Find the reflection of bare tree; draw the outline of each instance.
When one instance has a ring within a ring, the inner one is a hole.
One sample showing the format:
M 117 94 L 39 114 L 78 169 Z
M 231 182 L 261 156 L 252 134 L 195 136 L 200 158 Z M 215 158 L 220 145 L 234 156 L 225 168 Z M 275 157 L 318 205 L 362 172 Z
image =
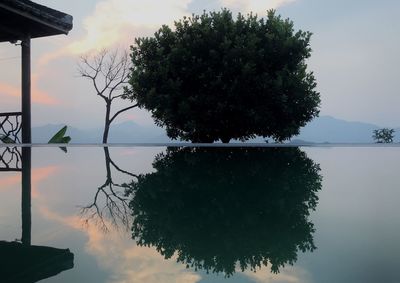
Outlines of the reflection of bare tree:
M 106 170 L 106 181 L 97 190 L 92 203 L 86 206 L 81 209 L 81 215 L 87 225 L 93 223 L 101 228 L 104 232 L 108 232 L 111 224 L 115 228 L 123 227 L 127 230 L 130 230 L 131 224 L 129 201 L 125 193 L 129 185 L 126 183 L 118 183 L 114 182 L 112 174 L 112 168 L 118 172 L 122 173 L 131 177 L 136 178 L 138 176 L 122 169 L 111 159 L 108 147 L 104 147 Z

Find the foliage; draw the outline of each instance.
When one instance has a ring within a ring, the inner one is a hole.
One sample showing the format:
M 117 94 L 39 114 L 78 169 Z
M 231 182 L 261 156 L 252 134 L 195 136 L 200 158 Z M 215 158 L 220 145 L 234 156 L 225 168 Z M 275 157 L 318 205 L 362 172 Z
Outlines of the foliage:
M 393 143 L 395 129 L 383 128 L 382 129 L 378 129 L 373 131 L 373 135 L 372 137 L 376 143 Z
M 49 141 L 48 143 L 68 143 L 72 140 L 71 139 L 69 136 L 65 136 L 67 130 L 67 126 L 65 126 L 57 132 Z
M 150 111 L 157 125 L 165 127 L 170 138 L 196 142 L 212 142 L 220 139 L 225 142 L 234 139 L 246 140 L 256 136 L 271 137 L 276 140 L 281 141 L 299 133 L 299 129 L 319 114 L 320 95 L 315 91 L 316 83 L 312 72 L 308 72 L 305 60 L 310 57 L 311 49 L 309 45 L 311 33 L 300 31 L 295 32 L 293 22 L 276 15 L 273 10 L 269 11 L 265 19 L 251 14 L 246 17 L 240 14 L 234 19 L 230 11 L 224 9 L 220 12 L 205 13 L 200 16 L 196 15 L 176 22 L 174 30 L 164 24 L 152 38 L 136 38 L 136 46 L 131 47 L 131 56 L 133 65 L 130 76 L 130 88 L 126 90 L 127 97 L 138 102 L 139 106 Z
M 16 142 L 13 139 L 6 135 L 0 134 L 0 141 L 3 143 L 8 144 L 12 144 Z
M 264 265 L 270 264 L 272 272 L 276 272 L 286 264 L 292 264 L 296 261 L 298 252 L 313 251 L 315 247 L 313 240 L 314 226 L 308 219 L 310 211 L 315 209 L 318 200 L 317 193 L 321 187 L 321 178 L 318 165 L 308 158 L 305 153 L 296 148 L 169 148 L 166 154 L 159 155 L 153 164 L 155 172 L 138 176 L 138 181 L 131 184 L 132 199 L 130 205 L 133 215 L 132 235 L 139 245 L 154 246 L 166 259 L 176 255 L 178 261 L 196 269 L 202 269 L 208 272 L 223 272 L 228 277 L 235 272 L 237 265 L 243 271 L 248 268 L 254 271 Z
M 48 143 L 50 144 L 53 143 L 59 144 L 63 143 L 67 144 L 71 141 L 71 137 L 67 136 L 65 136 L 67 130 L 67 126 L 65 126 L 57 132 L 49 141 Z M 0 141 L 7 144 L 12 144 L 17 142 L 8 136 L 0 134 Z M 67 149 L 64 147 L 59 147 L 65 152 L 67 152 Z
M 65 126 L 57 132 L 49 141 L 48 143 L 50 144 L 54 143 L 56 144 L 60 144 L 64 143 L 67 144 L 71 141 L 71 137 L 69 136 L 65 136 L 67 130 L 67 126 Z M 65 152 L 67 152 L 67 148 L 65 147 L 61 147 L 59 148 Z

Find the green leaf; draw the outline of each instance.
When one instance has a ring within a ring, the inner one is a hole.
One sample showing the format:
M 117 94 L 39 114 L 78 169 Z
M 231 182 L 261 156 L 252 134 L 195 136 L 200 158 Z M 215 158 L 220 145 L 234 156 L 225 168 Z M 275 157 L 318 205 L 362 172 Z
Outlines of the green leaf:
M 50 139 L 48 143 L 64 143 L 66 142 L 63 142 L 64 136 L 67 130 L 67 126 L 65 126 L 60 130 Z
M 15 141 L 9 137 L 4 135 L 0 135 L 0 141 L 2 141 L 2 142 L 7 144 L 11 144 L 15 143 Z
M 71 141 L 71 137 L 67 136 L 65 136 L 67 130 L 67 126 L 65 126 L 60 130 L 50 139 L 48 143 L 51 144 L 51 143 L 55 143 L 62 144 L 60 143 L 67 144 Z M 67 148 L 65 147 L 60 147 L 60 149 L 66 153 L 67 153 Z

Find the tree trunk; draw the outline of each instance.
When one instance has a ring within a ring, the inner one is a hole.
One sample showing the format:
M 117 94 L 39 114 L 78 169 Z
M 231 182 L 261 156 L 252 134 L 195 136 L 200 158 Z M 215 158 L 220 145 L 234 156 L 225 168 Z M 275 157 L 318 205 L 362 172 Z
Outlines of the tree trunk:
M 226 144 L 227 143 L 231 142 L 230 141 L 230 138 L 224 137 L 220 139 L 222 140 L 221 141 Z
M 107 184 L 111 183 L 112 178 L 111 173 L 110 162 L 111 164 L 111 158 L 110 156 L 108 147 L 104 147 L 105 159 L 106 166 L 107 178 L 106 184 L 109 185 Z
M 111 105 L 111 101 L 107 101 L 106 108 L 105 124 L 104 128 L 103 137 L 103 141 L 101 141 L 105 144 L 106 142 L 107 144 L 109 131 L 110 125 L 110 119 Z

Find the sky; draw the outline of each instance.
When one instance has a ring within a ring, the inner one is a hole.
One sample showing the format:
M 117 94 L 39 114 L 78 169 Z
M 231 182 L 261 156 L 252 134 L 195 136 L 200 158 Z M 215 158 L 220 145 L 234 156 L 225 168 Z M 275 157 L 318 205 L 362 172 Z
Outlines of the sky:
M 237 13 L 254 12 L 263 17 L 267 10 L 273 8 L 284 18 L 289 18 L 295 23 L 295 28 L 312 32 L 311 46 L 313 50 L 311 58 L 307 61 L 309 70 L 314 72 L 318 84 L 317 89 L 321 95 L 321 115 L 329 115 L 340 119 L 373 123 L 383 127 L 400 127 L 400 115 L 398 109 L 400 102 L 399 77 L 400 23 L 400 0 L 354 0 L 350 1 L 340 0 L 332 1 L 322 0 L 124 0 L 36 0 L 36 2 L 67 13 L 74 17 L 74 27 L 68 36 L 62 35 L 32 40 L 32 125 L 61 124 L 82 128 L 102 127 L 103 123 L 105 106 L 103 101 L 96 96 L 90 82 L 80 77 L 77 68 L 79 56 L 97 52 L 101 49 L 129 49 L 136 37 L 151 36 L 163 24 L 170 24 L 186 15 L 197 14 L 226 7 Z M 0 43 L 0 112 L 11 112 L 20 110 L 20 47 L 7 43 Z M 120 122 L 130 120 L 145 126 L 153 124 L 150 114 L 143 110 L 134 109 L 121 115 L 116 122 Z M 114 105 L 116 111 L 128 102 Z

